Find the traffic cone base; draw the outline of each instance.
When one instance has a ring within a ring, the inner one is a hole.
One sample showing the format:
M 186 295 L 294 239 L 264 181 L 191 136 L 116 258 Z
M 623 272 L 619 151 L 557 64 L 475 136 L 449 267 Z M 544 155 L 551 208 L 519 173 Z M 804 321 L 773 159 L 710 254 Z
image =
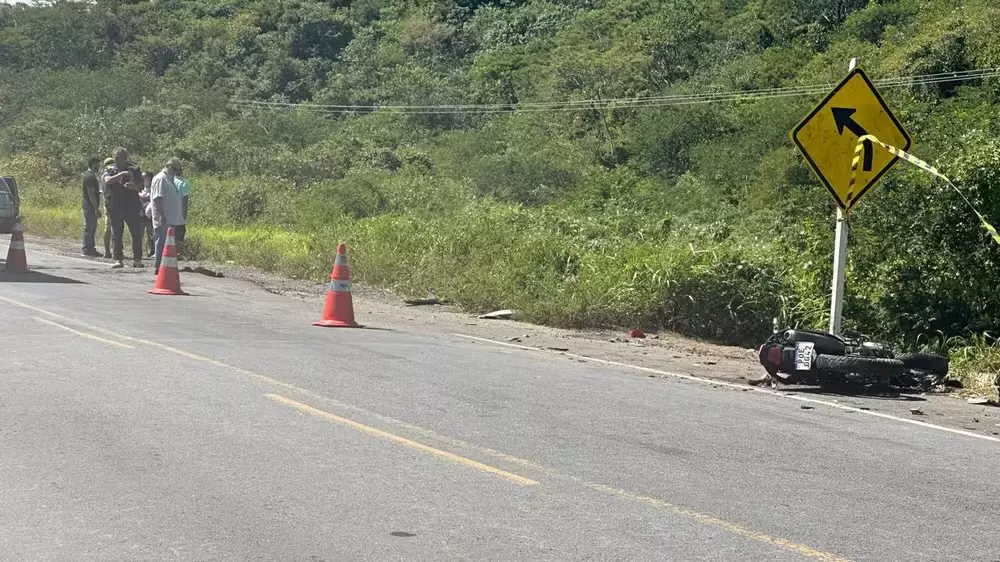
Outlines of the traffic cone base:
M 321 320 L 312 323 L 313 326 L 322 327 L 339 327 L 358 328 L 363 327 L 355 321 L 352 301 L 350 276 L 345 245 L 339 244 L 334 268 L 331 274 L 323 316 Z
M 23 226 L 19 219 L 15 225 L 11 235 L 8 252 L 5 264 L 5 271 L 19 273 L 28 271 L 23 232 Z
M 322 327 L 339 327 L 358 328 L 363 327 L 359 324 L 355 323 L 348 323 L 341 321 L 333 320 L 329 320 L 325 321 L 321 320 L 312 323 L 313 326 Z
M 158 295 L 179 295 L 183 296 L 188 295 L 181 288 L 176 254 L 174 228 L 168 227 L 166 238 L 160 265 L 157 273 L 155 286 L 147 293 Z

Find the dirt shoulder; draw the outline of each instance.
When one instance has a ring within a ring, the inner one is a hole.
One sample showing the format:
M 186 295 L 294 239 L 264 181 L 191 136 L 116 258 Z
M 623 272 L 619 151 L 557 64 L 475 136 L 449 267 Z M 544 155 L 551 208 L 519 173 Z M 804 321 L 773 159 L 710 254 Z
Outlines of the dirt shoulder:
M 667 333 L 647 333 L 644 339 L 631 338 L 622 331 L 600 330 L 565 330 L 523 323 L 516 320 L 483 320 L 449 305 L 407 306 L 399 296 L 379 289 L 355 284 L 352 288 L 357 321 L 369 326 L 445 335 L 458 334 L 565 355 L 567 360 L 582 361 L 591 358 L 742 385 L 763 374 L 753 350 L 712 344 Z M 893 397 L 866 397 L 817 394 L 811 389 L 791 389 L 784 390 L 838 403 L 988 435 L 1000 435 L 1000 408 L 969 405 L 958 395 L 929 395 L 917 394 Z M 208 275 L 219 273 L 226 278 L 248 282 L 267 292 L 293 299 L 316 302 L 317 312 L 321 309 L 327 286 L 308 281 L 289 279 L 252 268 L 205 262 L 181 261 L 182 275 Z M 44 252 L 73 257 L 79 257 L 78 243 L 69 240 L 31 237 L 28 246 Z M 657 376 L 637 369 L 636 376 Z M 911 414 L 911 408 L 919 408 L 920 414 Z M 790 402 L 790 408 L 799 408 L 797 404 Z

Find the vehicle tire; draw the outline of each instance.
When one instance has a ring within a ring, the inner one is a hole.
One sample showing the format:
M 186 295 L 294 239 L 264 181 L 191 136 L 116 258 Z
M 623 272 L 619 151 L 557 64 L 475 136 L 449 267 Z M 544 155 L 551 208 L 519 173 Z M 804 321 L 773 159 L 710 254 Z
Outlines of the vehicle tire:
M 854 356 L 824 355 L 816 355 L 815 366 L 818 371 L 840 374 L 854 374 L 866 377 L 894 377 L 901 376 L 905 371 L 905 367 L 902 361 L 894 359 Z
M 898 357 L 903 363 L 906 368 L 924 371 L 942 375 L 947 375 L 949 371 L 949 358 L 935 354 L 921 353 L 916 353 L 912 354 L 905 354 Z

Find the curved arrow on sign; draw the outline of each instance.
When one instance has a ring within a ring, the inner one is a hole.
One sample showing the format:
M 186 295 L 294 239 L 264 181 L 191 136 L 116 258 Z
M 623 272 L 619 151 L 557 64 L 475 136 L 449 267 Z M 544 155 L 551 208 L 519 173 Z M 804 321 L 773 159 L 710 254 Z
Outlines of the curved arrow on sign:
M 853 116 L 857 110 L 853 108 L 841 108 L 833 107 L 832 111 L 839 135 L 843 135 L 845 128 L 855 135 L 860 139 L 868 135 L 867 130 L 854 120 Z M 871 141 L 866 139 L 864 141 L 864 161 L 863 170 L 866 172 L 871 172 L 873 167 L 874 148 Z

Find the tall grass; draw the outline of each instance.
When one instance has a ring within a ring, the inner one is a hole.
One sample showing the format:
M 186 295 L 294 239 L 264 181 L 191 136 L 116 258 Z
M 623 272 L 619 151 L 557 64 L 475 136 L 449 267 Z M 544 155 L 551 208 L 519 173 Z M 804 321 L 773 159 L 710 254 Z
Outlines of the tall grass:
M 1000 400 L 1000 341 L 989 334 L 983 334 L 969 338 L 964 341 L 955 343 L 951 350 L 952 370 L 955 377 L 963 381 L 964 386 L 971 392 L 988 396 L 996 400 Z
M 407 294 L 422 294 L 429 288 L 474 312 L 500 308 L 515 308 L 527 321 L 563 327 L 608 326 L 641 326 L 649 329 L 664 328 L 725 343 L 753 345 L 770 330 L 771 318 L 789 306 L 788 289 L 782 285 L 783 272 L 773 266 L 760 252 L 733 244 L 707 241 L 694 245 L 685 237 L 662 236 L 652 240 L 639 236 L 623 236 L 592 220 L 546 208 L 534 209 L 482 200 L 442 215 L 392 212 L 361 218 L 335 214 L 322 226 L 281 227 L 261 221 L 246 224 L 194 222 L 189 230 L 188 254 L 192 257 L 251 266 L 297 278 L 320 280 L 328 275 L 339 241 L 350 247 L 353 274 L 358 281 Z M 24 210 L 29 231 L 46 236 L 79 236 L 81 213 L 72 205 L 38 206 L 31 197 Z M 202 209 L 199 214 L 204 220 L 210 215 Z

